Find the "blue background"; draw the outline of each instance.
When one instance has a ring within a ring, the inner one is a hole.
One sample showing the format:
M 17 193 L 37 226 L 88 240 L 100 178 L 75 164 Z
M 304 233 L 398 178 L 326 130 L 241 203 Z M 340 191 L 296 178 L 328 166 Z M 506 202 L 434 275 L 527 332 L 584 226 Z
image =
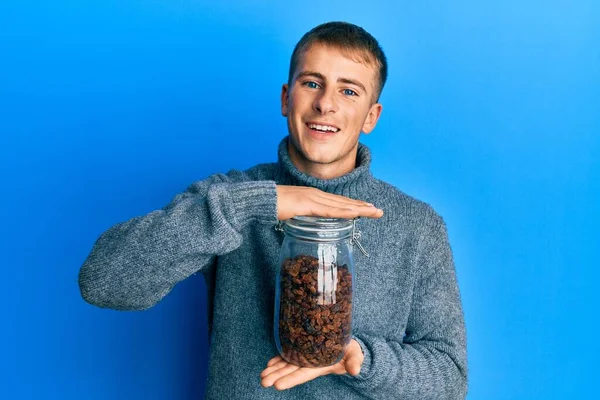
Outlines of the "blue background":
M 158 305 L 147 312 L 125 313 L 91 307 L 79 297 L 77 272 L 99 234 L 114 224 L 161 207 L 193 181 L 214 173 L 276 160 L 276 146 L 287 131 L 279 109 L 280 86 L 285 82 L 292 47 L 305 31 L 327 20 L 347 20 L 361 25 L 377 37 L 389 57 L 390 77 L 381 100 L 385 108 L 377 129 L 361 140 L 374 150 L 373 172 L 402 190 L 432 204 L 448 223 L 467 322 L 470 377 L 469 399 L 593 399 L 599 351 L 596 326 L 600 209 L 600 5 L 593 1 L 387 1 L 277 2 L 164 0 L 42 1 L 7 1 L 0 2 L 0 244 L 2 253 L 0 399 L 200 399 L 205 386 L 207 347 L 204 281 L 198 275 L 181 283 Z

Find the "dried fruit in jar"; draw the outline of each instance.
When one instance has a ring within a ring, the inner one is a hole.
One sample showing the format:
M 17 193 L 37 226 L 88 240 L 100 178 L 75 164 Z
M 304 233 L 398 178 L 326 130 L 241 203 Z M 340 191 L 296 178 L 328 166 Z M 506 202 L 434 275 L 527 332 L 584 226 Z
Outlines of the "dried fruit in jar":
M 281 345 L 283 359 L 300 366 L 317 367 L 332 365 L 341 359 L 344 349 L 351 337 L 352 307 L 352 275 L 346 264 L 340 265 L 333 263 L 320 263 L 318 258 L 308 255 L 301 255 L 284 260 L 281 272 L 281 282 L 279 328 L 279 340 Z

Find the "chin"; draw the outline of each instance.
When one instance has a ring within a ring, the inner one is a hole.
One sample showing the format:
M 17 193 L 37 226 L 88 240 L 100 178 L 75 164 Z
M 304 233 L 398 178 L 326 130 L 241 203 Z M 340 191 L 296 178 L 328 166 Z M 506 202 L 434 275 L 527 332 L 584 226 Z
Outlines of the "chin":
M 331 164 L 336 161 L 334 158 L 310 158 L 308 159 L 311 163 L 315 164 L 322 165 L 327 165 Z
M 304 151 L 303 154 L 304 158 L 310 162 L 316 164 L 330 164 L 337 161 L 337 154 L 328 153 L 323 151 L 319 151 L 309 152 Z
M 339 145 L 333 142 L 314 141 L 309 135 L 302 136 L 302 140 L 298 140 L 292 137 L 292 145 L 299 156 L 310 163 L 324 165 L 333 163 L 339 160 Z

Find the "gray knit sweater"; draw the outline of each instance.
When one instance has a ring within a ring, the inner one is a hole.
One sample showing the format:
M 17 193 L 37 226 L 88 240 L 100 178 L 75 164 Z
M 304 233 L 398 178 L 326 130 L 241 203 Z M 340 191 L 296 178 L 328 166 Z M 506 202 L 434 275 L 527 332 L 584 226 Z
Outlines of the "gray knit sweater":
M 209 301 L 210 351 L 206 399 L 409 399 L 464 399 L 466 392 L 466 343 L 464 322 L 451 251 L 444 222 L 429 206 L 374 178 L 370 171 L 371 154 L 368 148 L 360 144 L 356 168 L 348 174 L 332 180 L 320 180 L 300 172 L 290 161 L 286 137 L 279 146 L 278 163 L 262 164 L 243 172 L 235 170 L 225 174 L 217 174 L 192 184 L 164 208 L 116 225 L 100 236 L 80 271 L 79 283 L 83 299 L 98 306 L 122 310 L 143 310 L 155 305 L 179 282 L 200 271 L 207 281 Z M 277 231 L 276 184 L 309 186 L 373 203 L 386 212 L 380 220 L 361 219 L 358 226 L 362 232 L 361 243 L 370 254 L 368 259 L 359 251 L 354 252 L 355 272 L 353 336 L 363 348 L 365 359 L 358 377 L 329 375 L 285 391 L 261 387 L 259 375 L 269 360 L 277 354 L 273 334 L 274 286 L 283 234 Z

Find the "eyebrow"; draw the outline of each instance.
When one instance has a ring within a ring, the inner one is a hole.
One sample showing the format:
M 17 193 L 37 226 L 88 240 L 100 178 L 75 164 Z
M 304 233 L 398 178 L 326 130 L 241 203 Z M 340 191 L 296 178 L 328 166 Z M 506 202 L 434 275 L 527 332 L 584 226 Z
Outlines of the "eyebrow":
M 340 77 L 336 81 L 339 82 L 354 85 L 360 88 L 366 93 L 367 93 L 367 91 L 365 87 L 362 83 L 358 81 L 353 79 Z M 299 78 L 306 76 L 310 76 L 318 78 L 322 80 L 326 80 L 324 76 L 320 73 L 312 71 L 303 71 L 298 75 L 298 79 Z

